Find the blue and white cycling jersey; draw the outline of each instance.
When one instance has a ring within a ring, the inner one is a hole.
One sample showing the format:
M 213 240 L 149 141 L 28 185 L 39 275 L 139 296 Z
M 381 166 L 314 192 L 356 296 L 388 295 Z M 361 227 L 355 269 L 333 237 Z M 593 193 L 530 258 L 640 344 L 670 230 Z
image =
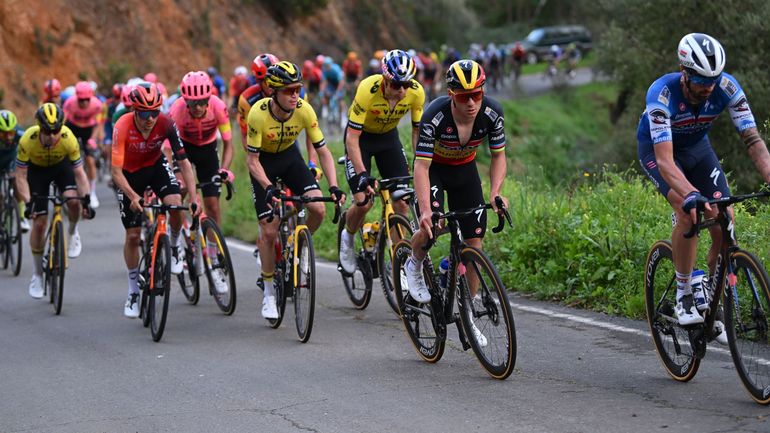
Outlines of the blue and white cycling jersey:
M 673 141 L 675 151 L 694 146 L 704 139 L 718 115 L 727 108 L 737 132 L 757 126 L 743 90 L 735 78 L 727 73 L 723 73 L 709 98 L 702 104 L 694 106 L 686 101 L 680 83 L 681 72 L 667 74 L 654 81 L 647 93 L 645 110 L 641 116 L 637 132 L 638 150 L 640 157 L 653 151 L 653 145 L 661 142 Z
M 330 86 L 336 88 L 344 76 L 343 72 L 340 66 L 334 63 L 326 67 L 326 65 L 323 69 L 323 76 Z

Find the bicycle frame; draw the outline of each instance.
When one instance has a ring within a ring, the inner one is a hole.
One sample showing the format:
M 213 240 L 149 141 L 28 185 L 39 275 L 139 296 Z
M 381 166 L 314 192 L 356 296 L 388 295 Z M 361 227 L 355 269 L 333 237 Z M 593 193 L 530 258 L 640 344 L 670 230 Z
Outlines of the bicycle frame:
M 155 222 L 153 240 L 151 246 L 152 249 L 151 254 L 151 260 L 149 268 L 150 270 L 150 284 L 149 286 L 151 290 L 155 289 L 154 279 L 155 273 L 153 268 L 158 250 L 157 245 L 161 236 L 167 235 L 166 212 L 159 212 L 155 218 Z
M 54 205 L 53 213 L 46 234 L 46 242 L 48 245 L 48 252 L 53 249 L 54 236 L 53 236 L 57 221 L 58 222 L 62 222 L 63 227 L 63 220 L 62 213 L 63 201 L 58 196 L 53 201 Z M 64 254 L 64 259 L 65 269 L 68 269 L 68 263 L 69 261 L 68 254 Z M 53 261 L 49 259 L 47 265 L 49 271 L 53 270 Z M 64 236 L 63 240 L 64 246 L 64 251 L 67 251 L 67 236 Z

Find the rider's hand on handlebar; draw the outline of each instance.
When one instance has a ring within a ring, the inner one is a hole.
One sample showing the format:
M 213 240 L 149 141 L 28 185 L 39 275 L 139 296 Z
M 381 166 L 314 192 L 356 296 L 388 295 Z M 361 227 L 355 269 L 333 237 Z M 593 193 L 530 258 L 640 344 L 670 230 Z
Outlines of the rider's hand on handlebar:
M 697 224 L 697 212 L 698 208 L 702 208 L 708 211 L 711 211 L 711 207 L 709 203 L 707 198 L 703 196 L 697 191 L 692 191 L 685 196 L 682 203 L 682 210 L 690 215 L 693 224 Z
M 138 195 L 135 196 L 135 197 L 130 200 L 130 204 L 129 208 L 135 212 L 141 213 L 143 210 L 142 197 Z
M 224 168 L 220 168 L 219 172 L 217 173 L 219 176 L 222 182 L 227 182 L 232 183 L 234 180 L 234 174 L 229 170 Z
M 328 189 L 331 195 L 335 200 L 335 204 L 336 202 L 338 205 L 342 205 L 345 203 L 346 197 L 344 193 L 336 186 L 332 186 Z
M 509 207 L 509 203 L 506 197 L 499 195 L 494 195 L 494 193 L 491 197 L 490 202 L 492 206 L 493 211 L 497 213 L 498 213 L 502 210 L 498 208 L 497 203 L 496 197 L 498 197 L 502 200 L 504 209 L 508 209 Z
M 368 172 L 364 171 L 364 172 L 359 173 L 359 177 L 358 181 L 357 190 L 360 192 L 364 192 L 368 195 L 373 195 L 375 192 L 373 188 L 375 182 L 374 178 L 369 176 Z
M 271 184 L 265 190 L 265 203 L 271 210 L 278 201 L 279 203 L 279 199 L 281 192 L 275 185 Z
M 419 218 L 419 229 L 424 230 L 427 234 L 428 238 L 433 238 L 433 234 L 432 231 L 433 227 L 432 214 L 431 212 L 422 212 Z

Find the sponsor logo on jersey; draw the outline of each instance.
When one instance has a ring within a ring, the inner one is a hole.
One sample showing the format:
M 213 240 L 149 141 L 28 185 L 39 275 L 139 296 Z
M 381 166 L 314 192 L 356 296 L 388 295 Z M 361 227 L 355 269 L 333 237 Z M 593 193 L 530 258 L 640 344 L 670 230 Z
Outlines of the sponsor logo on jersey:
M 655 109 L 651 111 L 650 110 L 649 115 L 650 121 L 655 124 L 661 125 L 665 125 L 668 121 L 668 117 L 664 111 L 660 109 Z
M 728 97 L 732 97 L 736 94 L 738 89 L 734 82 L 733 82 L 727 77 L 723 76 L 720 81 L 720 88 L 725 92 Z
M 436 126 L 440 126 L 439 125 L 442 119 L 443 121 L 444 114 L 440 112 L 436 114 L 436 115 L 431 121 L 432 124 Z
M 453 128 L 451 127 L 447 127 L 446 129 L 446 133 L 449 134 L 451 134 L 453 132 Z
M 680 102 L 679 105 L 679 110 L 683 112 L 686 110 L 686 104 L 684 102 Z
M 487 106 L 484 111 L 487 116 L 494 122 L 498 117 L 498 115 L 491 107 Z
M 664 105 L 668 106 L 669 102 L 670 92 L 667 86 L 664 86 L 660 93 L 658 97 L 658 101 Z
M 722 193 L 720 191 L 716 191 L 715 193 L 714 191 L 713 198 L 718 199 L 722 197 Z
M 422 127 L 422 134 L 427 137 L 431 137 L 434 136 L 435 132 L 434 127 L 430 124 L 423 124 Z
M 738 101 L 731 106 L 732 109 L 736 111 L 742 112 L 746 112 L 750 110 L 747 100 L 745 96 L 742 96 Z

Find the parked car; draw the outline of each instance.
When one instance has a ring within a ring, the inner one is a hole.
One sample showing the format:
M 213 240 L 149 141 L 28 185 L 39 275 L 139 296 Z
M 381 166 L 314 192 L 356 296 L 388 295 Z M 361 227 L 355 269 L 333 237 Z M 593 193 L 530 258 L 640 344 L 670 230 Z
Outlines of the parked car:
M 587 54 L 592 48 L 592 38 L 590 33 L 585 27 L 577 25 L 561 25 L 547 27 L 537 28 L 531 31 L 527 37 L 521 41 L 523 48 L 525 49 L 527 62 L 531 64 L 544 61 L 548 58 L 551 45 L 557 45 L 564 50 L 570 43 L 574 43 L 583 55 Z

